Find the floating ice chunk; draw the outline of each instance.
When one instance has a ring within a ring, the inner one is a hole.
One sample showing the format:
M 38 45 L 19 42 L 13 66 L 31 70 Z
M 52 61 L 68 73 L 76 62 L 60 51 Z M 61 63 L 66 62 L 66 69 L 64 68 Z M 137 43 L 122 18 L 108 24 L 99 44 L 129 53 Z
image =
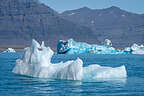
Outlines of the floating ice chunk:
M 138 46 L 140 45 L 134 44 L 131 46 L 132 54 L 144 54 L 144 46 L 142 45 Z
M 130 47 L 126 47 L 124 50 L 124 52 L 131 54 L 144 54 L 144 45 L 140 45 L 140 47 L 138 44 L 134 44 Z
M 3 52 L 16 52 L 13 48 L 9 48 L 5 51 Z
M 133 51 L 134 50 L 137 50 L 141 47 L 139 46 L 138 45 L 134 43 L 131 47 Z
M 114 68 L 110 67 L 104 67 L 99 65 L 93 64 L 95 65 L 91 65 L 87 67 L 84 67 L 84 72 L 83 76 L 84 74 L 83 79 L 85 81 L 95 81 L 96 80 L 97 81 L 102 80 L 106 80 L 119 79 L 126 78 L 127 77 L 127 73 L 124 64 L 123 66 Z
M 83 61 L 79 58 L 78 58 L 75 60 L 68 61 L 63 63 L 63 62 L 53 64 L 51 63 L 51 59 L 54 53 L 49 47 L 45 47 L 44 42 L 40 45 L 37 41 L 33 40 L 32 39 L 32 43 L 31 47 L 25 48 L 25 51 L 23 56 L 16 61 L 16 64 L 13 70 L 14 73 L 30 76 L 34 77 L 47 78 L 63 79 L 70 80 L 85 80 L 89 81 L 92 80 L 105 79 L 122 78 L 126 77 L 126 70 L 124 66 L 115 68 L 107 67 L 103 67 L 99 65 L 94 64 L 86 67 L 83 67 Z
M 126 54 L 126 52 L 120 50 L 116 50 L 116 49 L 112 47 L 112 42 L 110 40 L 106 39 L 102 44 L 103 45 L 95 45 L 97 44 L 93 45 L 95 44 L 91 45 L 83 42 L 77 42 L 72 39 L 70 39 L 66 41 L 62 40 L 59 41 L 57 47 L 57 53 L 60 54 L 87 54 L 91 53 L 98 54 Z

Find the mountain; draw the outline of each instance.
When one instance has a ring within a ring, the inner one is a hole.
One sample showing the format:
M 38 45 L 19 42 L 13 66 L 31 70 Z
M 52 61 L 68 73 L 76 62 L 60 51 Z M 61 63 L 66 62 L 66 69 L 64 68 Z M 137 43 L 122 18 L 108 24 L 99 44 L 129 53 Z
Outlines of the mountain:
M 128 12 L 117 7 L 113 6 L 112 7 L 103 9 L 91 9 L 87 7 L 84 7 L 79 9 L 66 11 L 60 14 L 59 15 L 63 18 L 70 21 L 83 26 L 90 28 L 98 39 L 100 41 L 102 41 L 107 38 L 108 39 L 112 40 L 114 46 L 117 47 L 124 47 L 132 45 L 133 43 L 137 43 L 140 44 L 144 43 L 144 15 Z
M 0 45 L 28 45 L 31 43 L 31 39 L 34 38 L 39 41 L 43 41 L 43 40 L 49 45 L 52 47 L 56 47 L 57 41 L 60 39 L 66 39 L 73 38 L 78 41 L 87 41 L 92 43 L 98 41 L 95 36 L 94 36 L 92 31 L 90 28 L 76 24 L 68 20 L 66 20 L 58 16 L 58 13 L 49 7 L 41 3 L 36 0 L 1 0 L 0 7 Z

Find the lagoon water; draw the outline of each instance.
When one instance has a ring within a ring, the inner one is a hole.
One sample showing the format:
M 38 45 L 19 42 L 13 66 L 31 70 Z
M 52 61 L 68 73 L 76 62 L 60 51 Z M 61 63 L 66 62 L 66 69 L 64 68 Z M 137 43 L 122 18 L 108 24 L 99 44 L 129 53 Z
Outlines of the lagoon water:
M 127 66 L 126 67 L 127 73 L 127 79 L 111 80 L 107 81 L 93 81 L 89 82 L 85 81 L 76 81 L 60 80 L 50 79 L 36 78 L 24 76 L 12 73 L 12 70 L 15 64 L 16 59 L 24 53 L 0 53 L 0 96 L 47 96 L 52 95 L 57 96 L 61 95 L 68 96 L 144 96 L 144 55 L 97 55 L 91 54 L 83 55 L 85 54 L 77 55 L 57 55 L 55 54 L 52 59 L 52 62 L 55 63 L 62 61 L 73 60 L 79 57 L 84 61 L 84 66 L 86 66 L 92 64 L 98 64 L 104 66 L 117 67 L 123 65 Z

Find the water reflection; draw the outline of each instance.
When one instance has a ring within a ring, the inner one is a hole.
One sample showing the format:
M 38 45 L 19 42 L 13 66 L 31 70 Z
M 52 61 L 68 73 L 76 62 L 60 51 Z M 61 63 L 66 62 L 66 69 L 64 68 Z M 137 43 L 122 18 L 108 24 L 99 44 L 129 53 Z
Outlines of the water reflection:
M 18 79 L 15 81 L 19 81 L 19 84 L 16 86 L 23 86 L 24 89 L 25 87 L 25 92 L 28 92 L 36 95 L 38 94 L 49 95 L 53 94 L 52 95 L 56 94 L 65 95 L 68 93 L 69 95 L 73 95 L 76 94 L 78 96 L 82 96 L 88 92 L 95 94 L 101 93 L 101 91 L 108 93 L 109 92 L 105 90 L 112 90 L 112 88 L 115 88 L 116 90 L 120 90 L 125 86 L 126 80 L 126 79 L 111 80 L 95 81 L 77 81 L 63 80 L 51 79 L 39 78 L 35 78 L 24 76 L 16 75 L 18 76 L 14 76 L 14 79 Z
M 52 79 L 38 78 L 34 78 L 26 76 L 22 76 L 18 75 L 13 77 L 13 78 L 17 80 L 15 81 L 19 81 L 19 84 L 16 86 L 24 86 L 22 87 L 27 88 L 27 91 L 30 92 L 34 93 L 35 94 L 48 94 L 59 93 L 63 90 L 66 91 L 71 90 L 73 92 L 82 92 L 82 89 L 79 88 L 81 87 L 77 88 L 75 87 L 83 85 L 82 84 L 82 82 L 80 81 L 76 81 L 60 80 Z

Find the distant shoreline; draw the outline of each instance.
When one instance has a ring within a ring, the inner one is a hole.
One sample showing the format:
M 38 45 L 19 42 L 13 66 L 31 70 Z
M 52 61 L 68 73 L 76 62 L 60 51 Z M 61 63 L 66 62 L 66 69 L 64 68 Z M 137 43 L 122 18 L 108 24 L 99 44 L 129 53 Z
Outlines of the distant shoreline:
M 6 48 L 13 48 L 15 51 L 20 52 L 24 51 L 24 47 L 25 48 L 30 46 L 25 46 L 21 45 L 23 46 L 11 45 L 0 45 L 0 52 L 2 52 L 6 50 L 8 49 Z M 50 48 L 54 51 L 56 51 L 56 48 Z

